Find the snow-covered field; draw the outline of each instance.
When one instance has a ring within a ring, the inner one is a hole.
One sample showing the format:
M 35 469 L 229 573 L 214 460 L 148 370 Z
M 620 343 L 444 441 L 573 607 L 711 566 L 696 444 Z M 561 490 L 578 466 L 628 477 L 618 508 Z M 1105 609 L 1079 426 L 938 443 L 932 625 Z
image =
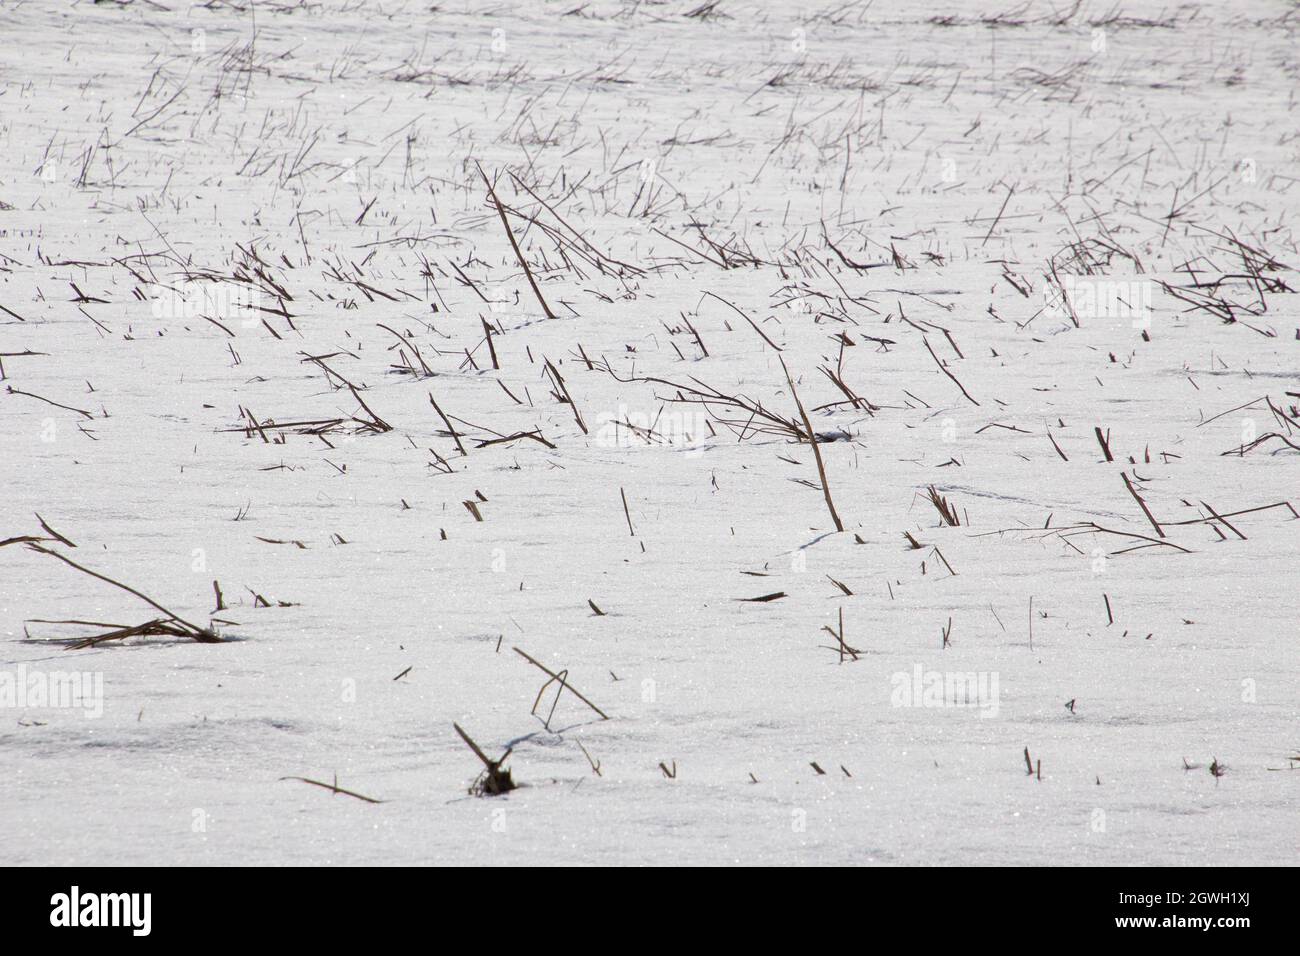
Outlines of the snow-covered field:
M 0 477 L 0 814 L 4 864 L 766 863 L 1013 864 L 1294 864 L 1300 799 L 1300 659 L 1297 655 L 1300 355 L 1296 10 L 1293 4 L 978 3 L 528 2 L 20 2 L 0 1 Z M 469 793 L 483 766 L 454 723 L 520 785 L 500 797 Z M 73 647 L 66 642 L 173 617 L 167 631 Z

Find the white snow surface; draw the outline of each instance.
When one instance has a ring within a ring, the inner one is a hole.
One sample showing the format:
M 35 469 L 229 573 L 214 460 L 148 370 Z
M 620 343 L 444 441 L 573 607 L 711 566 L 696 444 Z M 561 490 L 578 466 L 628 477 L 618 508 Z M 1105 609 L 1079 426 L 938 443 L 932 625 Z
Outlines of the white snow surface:
M 71 650 L 61 639 L 97 633 L 68 619 L 134 626 L 166 614 L 19 541 L 0 548 L 0 680 L 72 672 L 103 681 L 97 709 L 0 702 L 0 861 L 9 864 L 1288 864 L 1297 861 L 1298 749 L 1297 520 L 1283 505 L 1214 522 L 1212 516 L 1300 500 L 1300 352 L 1295 5 L 1254 1 L 1228 4 L 584 2 L 0 3 L 0 413 L 1 539 L 26 536 L 227 639 L 209 644 L 160 634 Z M 810 445 L 723 405 L 675 402 L 704 387 L 797 420 L 783 361 L 812 420 L 843 532 L 835 532 Z M 452 723 L 509 766 L 519 788 L 501 797 L 469 794 L 481 766 Z M 979 706 L 909 695 L 916 675 L 982 680 Z M 553 319 L 535 297 L 475 164 L 492 180 Z M 1198 282 L 1236 322 L 1177 298 Z M 1048 296 L 1053 262 L 1079 321 Z M 1119 289 L 1121 312 L 1087 305 L 1098 289 Z M 515 646 L 565 678 L 583 700 L 548 680 Z M 929 486 L 954 505 L 960 525 L 943 525 Z M 343 418 L 319 437 L 288 423 Z M 383 802 L 372 803 L 289 778 L 315 779 Z M 361 430 L 362 402 L 392 430 Z

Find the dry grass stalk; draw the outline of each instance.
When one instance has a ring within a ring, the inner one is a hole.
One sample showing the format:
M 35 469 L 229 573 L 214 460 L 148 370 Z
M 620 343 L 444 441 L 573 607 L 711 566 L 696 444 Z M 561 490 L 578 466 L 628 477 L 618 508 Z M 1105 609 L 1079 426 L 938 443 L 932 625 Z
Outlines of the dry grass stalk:
M 552 319 L 557 318 L 547 304 L 533 275 L 532 271 L 520 249 L 508 221 L 505 211 L 498 197 L 492 184 L 479 165 L 478 170 L 502 223 L 517 259 L 524 270 L 529 283 L 547 318 Z
M 124 639 L 129 637 L 163 635 L 186 637 L 201 643 L 215 643 L 223 641 L 211 626 L 200 627 L 186 620 L 148 596 L 136 589 L 90 569 L 34 541 L 27 541 L 27 546 L 32 550 L 52 557 L 87 575 L 110 584 L 131 594 L 163 613 L 166 617 L 152 620 L 133 627 L 107 624 L 97 625 L 110 628 L 109 632 L 78 640 L 68 645 L 70 650 L 93 646 L 104 641 Z M 94 624 L 94 622 L 47 622 L 52 623 L 69 623 Z
M 337 775 L 335 775 L 333 783 L 327 783 L 299 776 L 287 776 L 278 778 L 282 781 L 289 780 L 297 781 L 325 789 L 336 795 L 346 795 L 370 804 L 380 804 L 386 801 L 369 797 L 354 791 L 339 787 L 337 780 Z
M 556 390 L 554 394 L 558 400 L 569 405 L 574 415 L 576 422 L 583 433 L 588 435 L 588 429 L 571 395 L 563 378 L 553 363 L 547 358 L 545 362 L 545 367 L 551 377 Z
M 1121 472 L 1121 476 L 1127 489 L 1131 495 L 1138 504 L 1160 538 L 1166 537 L 1160 525 L 1157 521 L 1142 497 L 1138 494 L 1132 483 L 1125 472 Z
M 837 532 L 844 532 L 844 526 L 836 510 L 828 484 L 824 463 L 807 413 L 799 398 L 789 371 L 783 359 L 780 359 L 792 395 L 803 422 L 806 434 L 813 451 L 825 500 Z
M 960 526 L 961 522 L 954 507 L 951 502 L 938 492 L 934 485 L 929 485 L 926 494 L 927 499 L 931 502 L 938 512 L 944 524 L 953 527 Z
M 516 646 L 512 649 L 531 664 L 544 672 L 552 680 L 543 685 L 543 689 L 553 681 L 561 681 L 562 685 L 561 690 L 567 689 L 590 708 L 604 720 L 609 720 L 608 715 L 568 683 L 566 678 L 553 671 Z

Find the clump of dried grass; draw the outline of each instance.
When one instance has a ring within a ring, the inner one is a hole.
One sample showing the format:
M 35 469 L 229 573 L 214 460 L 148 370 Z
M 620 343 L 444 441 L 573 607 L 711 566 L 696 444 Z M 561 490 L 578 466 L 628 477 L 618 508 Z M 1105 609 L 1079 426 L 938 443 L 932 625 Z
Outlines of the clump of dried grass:
M 475 796 L 493 796 L 503 794 L 517 788 L 517 784 L 513 781 L 512 772 L 502 766 L 512 753 L 512 749 L 508 748 L 500 759 L 494 761 L 487 757 L 481 749 L 458 724 L 453 723 L 454 729 L 480 760 L 485 768 L 470 786 L 468 792 Z
M 955 508 L 950 501 L 937 491 L 936 486 L 932 485 L 927 488 L 926 496 L 938 512 L 944 524 L 953 527 L 960 526 L 961 522 Z

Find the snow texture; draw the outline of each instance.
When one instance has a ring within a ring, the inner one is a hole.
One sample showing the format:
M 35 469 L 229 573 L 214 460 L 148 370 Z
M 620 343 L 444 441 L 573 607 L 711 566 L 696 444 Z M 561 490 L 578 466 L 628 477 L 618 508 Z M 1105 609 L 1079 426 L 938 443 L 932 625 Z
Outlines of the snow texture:
M 1300 677 L 1296 646 L 1300 367 L 1297 252 L 1296 9 L 1292 4 L 689 2 L 11 2 L 0 2 L 0 472 L 4 480 L 0 557 L 0 863 L 17 864 L 1282 864 L 1296 862 Z M 519 785 L 501 796 L 470 793 L 484 766 L 454 724 Z M 150 633 L 69 644 L 156 621 Z

